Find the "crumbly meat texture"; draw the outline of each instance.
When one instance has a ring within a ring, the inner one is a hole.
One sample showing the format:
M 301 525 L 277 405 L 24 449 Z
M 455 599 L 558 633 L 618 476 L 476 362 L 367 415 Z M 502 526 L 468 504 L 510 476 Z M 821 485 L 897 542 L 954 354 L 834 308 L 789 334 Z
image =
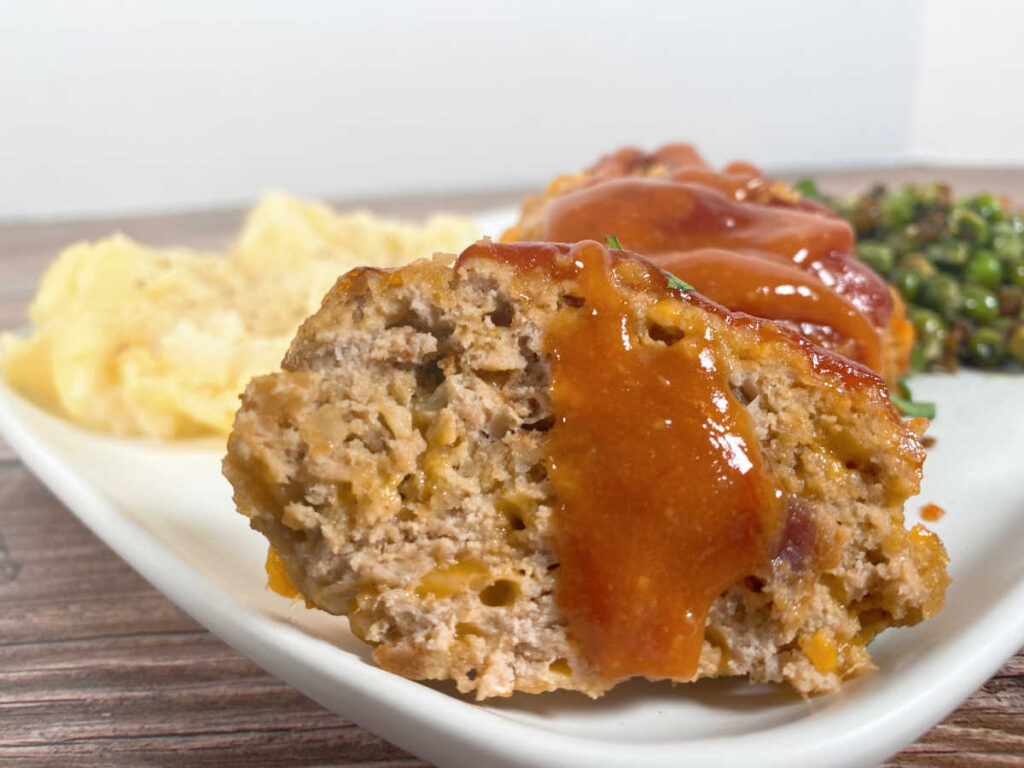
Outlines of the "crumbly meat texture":
M 353 633 L 374 646 L 373 657 L 384 668 L 414 679 L 448 679 L 480 698 L 569 688 L 597 697 L 612 686 L 579 651 L 555 596 L 558 559 L 551 530 L 557 506 L 547 474 L 543 434 L 553 415 L 544 327 L 557 312 L 574 311 L 571 286 L 487 260 L 470 260 L 454 270 L 442 256 L 391 272 L 363 269 L 344 275 L 297 335 L 280 372 L 255 379 L 244 395 L 224 464 L 239 510 L 270 540 L 304 598 L 325 611 L 348 616 Z M 945 552 L 936 537 L 919 527 L 905 530 L 901 505 L 918 487 L 923 454 L 913 424 L 897 417 L 881 388 L 845 383 L 817 366 L 808 346 L 706 313 L 728 340 L 726 366 L 733 389 L 752 415 L 765 464 L 789 495 L 789 550 L 717 598 L 708 619 L 697 677 L 746 675 L 757 681 L 786 681 L 803 694 L 832 691 L 845 679 L 872 668 L 866 645 L 884 627 L 914 624 L 941 608 L 947 581 Z M 657 317 L 644 344 L 671 343 Z M 824 570 L 807 573 L 800 562 L 814 555 Z M 688 304 L 677 320 L 704 309 Z

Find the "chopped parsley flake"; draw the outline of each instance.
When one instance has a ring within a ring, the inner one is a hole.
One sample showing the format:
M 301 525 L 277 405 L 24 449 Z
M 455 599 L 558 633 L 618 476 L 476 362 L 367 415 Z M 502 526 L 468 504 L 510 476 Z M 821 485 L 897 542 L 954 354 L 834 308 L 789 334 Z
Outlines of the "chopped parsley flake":
M 664 273 L 667 279 L 669 287 L 680 290 L 691 291 L 695 290 L 694 286 L 691 285 L 669 272 L 665 271 Z
M 929 419 L 934 419 L 936 414 L 936 407 L 934 403 L 928 402 L 916 402 L 914 401 L 910 390 L 904 379 L 900 379 L 897 385 L 897 394 L 890 393 L 890 399 L 897 408 L 905 415 L 911 417 L 923 417 Z

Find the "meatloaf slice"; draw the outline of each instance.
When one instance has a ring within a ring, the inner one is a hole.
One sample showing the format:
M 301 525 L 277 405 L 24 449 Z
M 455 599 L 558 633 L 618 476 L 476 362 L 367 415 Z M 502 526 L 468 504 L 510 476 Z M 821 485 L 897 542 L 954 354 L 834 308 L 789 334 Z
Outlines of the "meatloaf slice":
M 597 697 L 619 681 L 605 673 L 575 637 L 559 594 L 558 499 L 552 482 L 548 439 L 559 414 L 552 393 L 552 358 L 545 340 L 555 320 L 590 312 L 578 273 L 540 268 L 537 252 L 569 266 L 605 247 L 589 241 L 572 246 L 496 244 L 482 240 L 453 263 L 443 255 L 391 271 L 360 268 L 343 276 L 297 334 L 279 372 L 253 379 L 243 397 L 223 465 L 238 508 L 267 539 L 294 586 L 312 606 L 348 618 L 352 633 L 374 646 L 373 658 L 384 668 L 413 679 L 449 679 L 478 698 L 570 688 Z M 748 414 L 763 467 L 785 498 L 779 543 L 755 570 L 720 593 L 708 612 L 694 678 L 744 675 L 759 681 L 785 681 L 804 694 L 826 692 L 873 667 L 866 644 L 886 627 L 914 624 L 940 610 L 948 581 L 945 550 L 923 527 L 904 528 L 903 503 L 918 490 L 923 454 L 918 438 L 924 422 L 901 419 L 877 376 L 832 356 L 767 321 L 737 316 L 691 293 L 676 290 L 665 300 L 662 274 L 642 259 L 619 252 L 614 258 L 643 277 L 616 283 L 636 329 L 630 343 L 655 352 L 676 343 L 695 322 L 707 330 L 707 354 L 728 379 L 729 396 Z

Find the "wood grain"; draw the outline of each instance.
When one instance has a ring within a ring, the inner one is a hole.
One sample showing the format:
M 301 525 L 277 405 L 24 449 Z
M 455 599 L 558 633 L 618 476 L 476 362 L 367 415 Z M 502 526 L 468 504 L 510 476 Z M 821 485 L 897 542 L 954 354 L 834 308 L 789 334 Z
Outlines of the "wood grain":
M 136 574 L 77 521 L 18 461 L 9 447 L 0 440 L 0 764 L 24 766 L 83 765 L 307 766 L 317 765 L 409 768 L 426 764 L 302 696 L 206 632 Z M 145 242 L 213 247 L 225 244 L 241 222 L 241 210 L 97 220 L 0 223 L 0 329 L 21 326 L 38 277 L 61 246 L 77 239 L 98 237 L 119 229 Z M 1024 652 L 1015 657 L 959 709 L 885 765 L 952 768 L 1024 765 Z M 950 179 L 963 191 L 990 189 L 1024 199 L 1024 170 L 914 168 L 821 174 L 833 191 L 859 188 L 873 179 Z M 519 193 L 498 192 L 369 200 L 377 211 L 417 217 L 439 208 L 472 211 L 516 201 Z

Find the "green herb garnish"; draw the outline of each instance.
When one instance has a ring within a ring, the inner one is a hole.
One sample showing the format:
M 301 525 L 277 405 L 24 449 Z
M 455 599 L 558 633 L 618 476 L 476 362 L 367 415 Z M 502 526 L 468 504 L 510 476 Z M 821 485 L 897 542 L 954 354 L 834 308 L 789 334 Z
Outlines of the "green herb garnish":
M 916 402 L 914 401 L 910 390 L 904 379 L 900 379 L 897 384 L 897 394 L 890 393 L 890 399 L 895 406 L 905 415 L 911 417 L 923 417 L 929 419 L 934 419 L 936 414 L 936 404 L 929 402 Z
M 670 288 L 687 291 L 691 291 L 695 290 L 694 286 L 682 280 L 673 274 L 663 270 Z
M 820 191 L 813 180 L 809 179 L 804 179 L 792 184 L 793 188 L 804 196 L 811 199 L 824 203 L 828 202 L 827 198 Z
M 677 290 L 692 291 L 696 289 L 692 286 L 669 272 L 662 270 L 666 277 L 669 287 Z M 606 236 L 605 241 L 612 249 L 619 250 L 623 250 L 617 237 L 615 236 Z
M 934 403 L 928 402 L 917 402 L 909 400 L 890 394 L 890 399 L 897 408 L 905 415 L 911 417 L 923 417 L 929 419 L 934 419 L 936 414 L 936 407 Z

